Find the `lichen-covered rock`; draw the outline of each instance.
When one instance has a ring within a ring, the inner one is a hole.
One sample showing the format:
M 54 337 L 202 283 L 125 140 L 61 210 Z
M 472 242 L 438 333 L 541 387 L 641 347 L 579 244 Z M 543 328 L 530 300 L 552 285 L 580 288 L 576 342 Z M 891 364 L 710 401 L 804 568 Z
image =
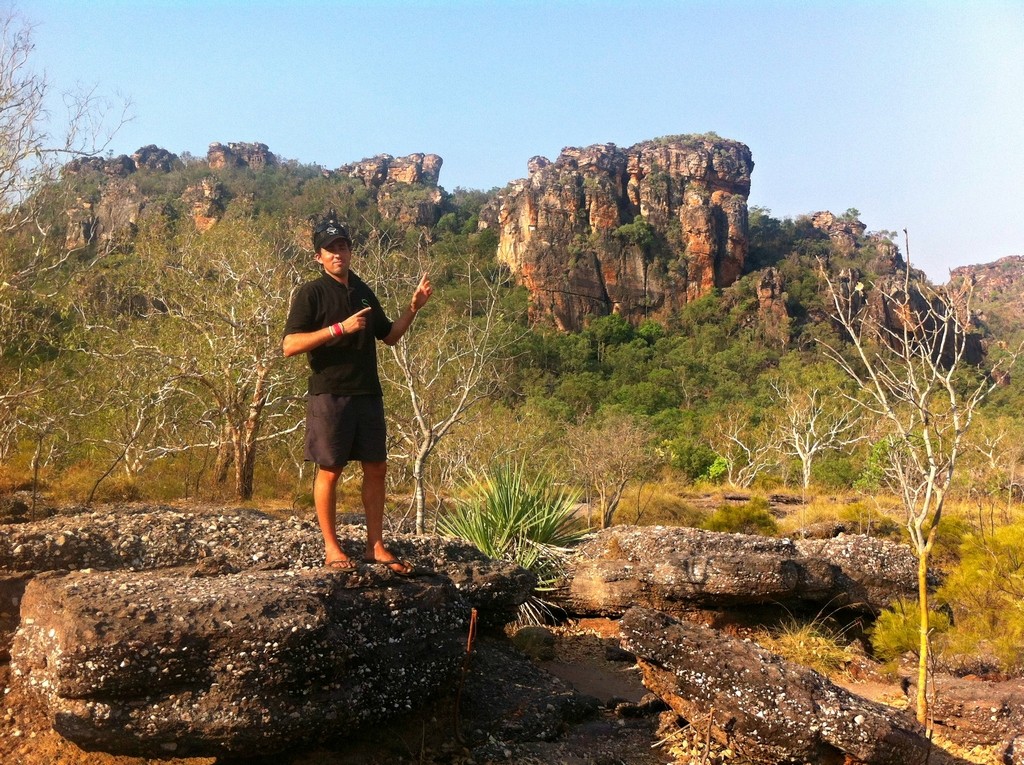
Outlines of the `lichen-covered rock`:
M 715 739 L 755 762 L 786 763 L 810 762 L 827 765 L 856 762 L 877 765 L 903 765 L 924 761 L 931 747 L 924 730 L 908 714 L 851 694 L 812 670 L 793 664 L 750 643 L 693 623 L 683 623 L 656 611 L 637 607 L 627 612 L 620 624 L 624 647 L 638 655 L 646 684 L 687 721 L 702 721 Z
M 748 148 L 740 143 L 707 136 L 672 136 L 621 149 L 612 144 L 565 148 L 553 163 L 540 156 L 529 161 L 529 178 L 511 183 L 499 196 L 493 209 L 481 213 L 481 220 L 497 223 L 500 238 L 498 256 L 530 291 L 533 315 L 566 330 L 579 330 L 589 317 L 618 312 L 632 322 L 668 317 L 686 303 L 716 288 L 730 285 L 740 276 L 747 253 L 747 199 L 753 162 Z
M 462 653 L 469 606 L 447 579 L 441 576 L 399 581 L 379 566 L 353 574 L 328 571 L 252 571 L 216 576 L 191 576 L 166 572 L 84 572 L 36 577 L 26 588 L 21 609 L 22 623 L 12 649 L 13 682 L 43 701 L 55 730 L 84 749 L 139 756 L 259 755 L 344 734 L 409 709 L 453 679 Z
M 318 568 L 323 564 L 324 554 L 320 533 L 313 520 L 279 520 L 249 509 L 209 508 L 202 512 L 184 512 L 174 507 L 143 505 L 114 506 L 95 511 L 50 518 L 42 521 L 8 526 L 0 537 L 0 575 L 32 576 L 49 571 L 74 571 L 84 569 L 101 571 L 146 570 L 187 567 L 199 573 L 212 562 L 224 570 Z M 459 540 L 399 534 L 388 539 L 389 548 L 424 568 L 444 575 L 479 612 L 483 624 L 501 624 L 514 619 L 518 606 L 528 598 L 536 579 L 531 573 L 513 564 L 491 560 L 467 543 Z M 358 526 L 341 526 L 338 532 L 345 550 L 357 560 L 365 545 L 365 529 Z M 10 646 L 0 629 L 0 650 Z
M 572 613 L 615 616 L 638 604 L 676 614 L 695 609 L 727 609 L 756 604 L 813 605 L 879 611 L 898 596 L 912 596 L 916 586 L 916 559 L 909 547 L 871 537 L 846 535 L 827 540 L 795 540 L 705 531 L 691 528 L 617 526 L 596 533 L 575 550 L 569 564 L 565 585 L 552 598 Z

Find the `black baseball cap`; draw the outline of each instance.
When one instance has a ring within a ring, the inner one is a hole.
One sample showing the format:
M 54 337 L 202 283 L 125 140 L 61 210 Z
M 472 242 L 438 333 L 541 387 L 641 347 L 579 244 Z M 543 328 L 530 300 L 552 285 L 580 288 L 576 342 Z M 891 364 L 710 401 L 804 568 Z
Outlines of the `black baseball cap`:
M 338 222 L 332 211 L 327 217 L 314 227 L 312 235 L 313 250 L 318 251 L 339 239 L 344 239 L 351 245 L 352 240 L 345 226 Z

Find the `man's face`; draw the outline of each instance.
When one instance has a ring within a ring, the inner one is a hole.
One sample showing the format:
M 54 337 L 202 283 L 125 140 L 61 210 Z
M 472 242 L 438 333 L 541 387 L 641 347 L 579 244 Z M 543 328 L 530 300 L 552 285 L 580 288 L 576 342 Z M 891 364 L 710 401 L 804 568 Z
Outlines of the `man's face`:
M 335 278 L 343 278 L 347 277 L 352 254 L 351 244 L 346 239 L 336 239 L 321 249 L 317 254 L 316 258 L 322 265 L 327 273 Z

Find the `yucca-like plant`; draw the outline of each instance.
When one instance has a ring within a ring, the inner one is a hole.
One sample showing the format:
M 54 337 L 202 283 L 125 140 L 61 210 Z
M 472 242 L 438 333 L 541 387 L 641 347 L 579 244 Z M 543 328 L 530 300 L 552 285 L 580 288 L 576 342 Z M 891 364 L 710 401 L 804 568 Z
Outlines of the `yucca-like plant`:
M 542 473 L 531 479 L 526 475 L 525 463 L 506 463 L 482 474 L 474 474 L 453 511 L 438 520 L 440 533 L 465 539 L 490 557 L 517 563 L 538 576 L 537 594 L 520 609 L 520 621 L 541 622 L 546 607 L 541 594 L 551 590 L 562 574 L 568 549 L 586 533 L 586 528 L 573 516 L 580 496 L 579 491 L 558 485 L 549 474 Z

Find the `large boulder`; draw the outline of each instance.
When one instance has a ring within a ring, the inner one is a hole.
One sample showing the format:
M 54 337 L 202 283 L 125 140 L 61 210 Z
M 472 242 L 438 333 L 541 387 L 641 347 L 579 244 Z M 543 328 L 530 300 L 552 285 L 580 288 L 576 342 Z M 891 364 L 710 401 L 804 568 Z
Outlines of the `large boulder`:
M 55 730 L 85 750 L 149 757 L 263 754 L 344 735 L 373 722 L 411 709 L 453 679 L 463 651 L 470 606 L 445 576 L 401 580 L 380 566 L 352 574 L 327 571 L 256 571 L 192 577 L 179 572 L 113 572 L 39 576 L 28 584 L 21 604 L 22 624 L 12 647 L 13 686 L 43 705 Z
M 580 546 L 572 556 L 564 586 L 553 596 L 557 603 L 574 614 L 617 616 L 637 604 L 677 614 L 696 609 L 727 609 L 763 604 L 781 604 L 787 607 L 843 607 L 878 612 L 897 596 L 914 596 L 916 585 L 917 560 L 907 546 L 860 535 L 844 535 L 828 540 L 796 540 L 704 531 L 692 528 L 618 526 L 596 533 Z
M 529 592 L 534 577 L 520 568 L 489 560 L 462 541 L 390 534 L 390 547 L 435 574 L 405 580 L 378 566 L 361 566 L 353 573 L 325 570 L 318 528 L 309 520 L 277 520 L 248 509 L 208 508 L 186 512 L 170 506 L 119 506 L 7 527 L 0 537 L 0 602 L 10 631 L 21 624 L 10 666 L 0 659 L 0 682 L 9 716 L 0 718 L 0 757 L 19 758 L 39 730 L 62 746 L 158 758 L 185 758 L 206 753 L 234 761 L 303 761 L 316 746 L 335 752 L 403 731 L 411 718 L 448 731 L 448 715 L 461 704 L 461 740 L 479 760 L 516 762 L 522 747 L 571 747 L 556 740 L 570 724 L 594 713 L 596 703 L 542 671 L 501 641 L 482 632 L 464 677 L 467 617 L 474 606 L 483 622 L 508 620 Z M 357 557 L 366 537 L 362 527 L 342 525 L 343 547 Z M 607 736 L 622 739 L 618 721 L 605 721 Z
M 697 624 L 678 621 L 666 614 L 641 607 L 629 610 L 620 623 L 623 646 L 638 656 L 646 685 L 670 705 L 677 714 L 694 724 L 700 723 L 717 740 L 754 762 L 789 763 L 903 765 L 927 762 L 949 762 L 934 752 L 924 730 L 909 714 L 857 696 L 837 686 L 818 673 L 785 660 L 748 642 Z
M 1018 678 L 983 680 L 976 676 L 959 677 L 944 673 L 935 673 L 931 678 L 929 689 L 929 714 L 937 727 L 945 737 L 964 746 L 994 746 L 1011 740 L 1024 733 L 1024 679 Z M 916 698 L 916 665 L 913 673 L 908 673 L 906 685 L 908 698 Z

